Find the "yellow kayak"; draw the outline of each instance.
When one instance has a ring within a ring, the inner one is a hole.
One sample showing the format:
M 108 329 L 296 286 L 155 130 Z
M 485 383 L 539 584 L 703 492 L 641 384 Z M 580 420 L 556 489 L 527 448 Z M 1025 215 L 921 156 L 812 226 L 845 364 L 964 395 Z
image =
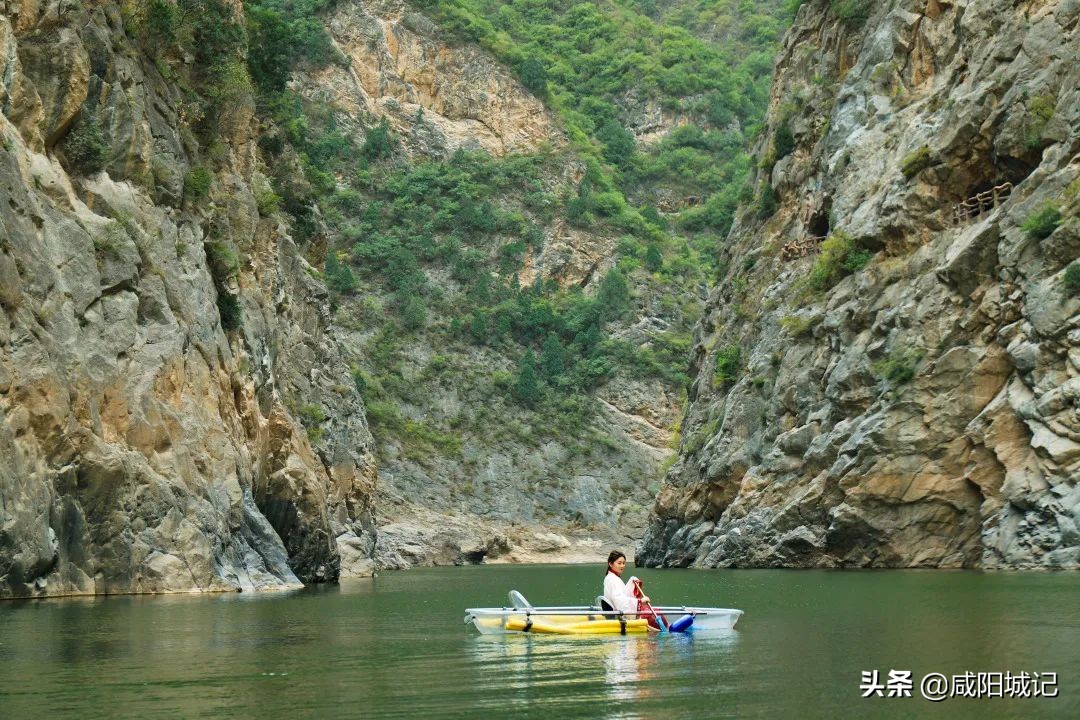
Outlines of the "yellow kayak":
M 534 626 L 542 626 L 546 628 L 557 625 L 561 626 L 581 624 L 596 620 L 603 620 L 605 616 L 596 614 L 582 614 L 578 615 L 531 615 Z M 509 627 L 507 623 L 509 619 L 499 616 L 480 616 L 472 619 L 475 626 L 483 633 L 507 631 L 523 631 L 525 620 L 519 618 L 514 628 Z M 551 632 L 545 629 L 535 632 Z
M 514 617 L 506 620 L 504 629 L 508 631 L 516 631 L 549 634 L 580 635 L 591 634 L 631 634 L 646 633 L 650 630 L 646 619 L 616 620 L 598 620 L 568 623 L 554 623 L 537 620 Z

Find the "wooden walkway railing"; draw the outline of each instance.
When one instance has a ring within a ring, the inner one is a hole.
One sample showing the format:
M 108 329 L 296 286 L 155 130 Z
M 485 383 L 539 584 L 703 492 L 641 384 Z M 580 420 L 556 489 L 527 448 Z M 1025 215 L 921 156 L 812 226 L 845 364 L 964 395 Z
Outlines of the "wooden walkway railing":
M 1006 182 L 986 191 L 975 195 L 960 203 L 953 206 L 952 213 L 952 224 L 956 226 L 978 217 L 983 214 L 991 211 L 1007 199 L 1011 194 L 1013 187 L 1012 182 Z M 809 235 L 788 242 L 781 249 L 781 260 L 786 262 L 807 256 L 817 251 L 821 243 L 825 240 L 824 236 Z
M 811 235 L 791 241 L 784 245 L 781 251 L 781 260 L 788 261 L 803 257 L 817 251 L 818 246 L 825 240 L 825 236 L 813 236 Z
M 953 207 L 952 216 L 952 224 L 956 226 L 991 211 L 1011 195 L 1013 187 L 1012 182 L 1007 182 L 971 197 Z

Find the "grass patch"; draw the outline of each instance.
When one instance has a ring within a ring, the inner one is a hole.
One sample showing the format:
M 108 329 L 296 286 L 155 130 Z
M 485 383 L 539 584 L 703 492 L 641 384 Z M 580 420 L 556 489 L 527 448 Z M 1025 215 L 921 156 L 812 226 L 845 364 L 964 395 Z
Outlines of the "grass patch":
M 930 166 L 932 162 L 930 151 L 928 146 L 924 145 L 908 153 L 901 161 L 900 168 L 902 173 L 906 179 L 910 179 L 916 176 L 923 170 Z
M 207 197 L 212 183 L 213 177 L 210 171 L 206 168 L 201 166 L 192 170 L 186 175 L 184 185 L 184 195 L 186 199 L 193 200 L 198 200 Z
M 281 197 L 270 188 L 264 187 L 255 190 L 255 198 L 259 214 L 263 217 L 269 217 L 279 210 L 281 201 Z
M 463 441 L 459 435 L 445 433 L 429 425 L 403 417 L 392 403 L 381 401 L 369 401 L 367 405 L 367 416 L 373 430 L 387 439 L 395 439 L 414 457 L 419 459 L 436 452 L 443 455 L 460 456 Z
M 822 317 L 814 315 L 788 315 L 781 318 L 779 322 L 781 328 L 793 337 L 798 337 L 806 334 L 822 321 Z
M 211 240 L 205 244 L 208 266 L 212 276 L 218 285 L 224 285 L 229 279 L 237 274 L 240 266 L 239 256 L 229 243 L 217 240 Z
M 865 249 L 857 247 L 850 235 L 841 231 L 837 231 L 831 235 L 822 243 L 820 255 L 815 262 L 807 281 L 811 288 L 818 291 L 824 291 L 836 285 L 842 278 L 866 268 L 872 258 L 872 253 Z
M 1080 260 L 1071 263 L 1065 270 L 1063 282 L 1064 291 L 1067 297 L 1075 297 L 1080 296 Z
M 322 426 L 326 419 L 326 414 L 320 405 L 314 404 L 304 404 L 297 412 L 302 424 L 304 425 L 310 442 L 315 443 L 321 440 L 324 432 Z
M 716 435 L 720 425 L 720 418 L 715 418 L 704 425 L 688 439 L 685 451 L 685 455 L 689 456 L 694 454 L 701 450 L 710 439 Z
M 795 141 L 791 127 L 789 118 L 785 117 L 780 122 L 775 132 L 774 141 L 775 158 L 777 161 L 789 155 L 795 149 Z
M 123 251 L 125 245 L 131 241 L 123 225 L 117 221 L 113 221 L 105 225 L 100 232 L 93 239 L 95 250 L 99 254 L 119 257 Z
M 1042 144 L 1042 134 L 1046 126 L 1053 117 L 1056 103 L 1053 96 L 1044 94 L 1030 98 L 1026 103 L 1025 132 L 1025 143 L 1028 149 L 1037 150 Z
M 64 154 L 72 166 L 83 175 L 91 175 L 97 173 L 105 167 L 108 154 L 109 146 L 97 117 L 84 111 L 84 115 L 66 137 L 63 143 Z
M 874 7 L 872 0 L 829 0 L 829 5 L 836 15 L 847 28 L 853 30 L 861 28 L 867 21 Z
M 897 346 L 892 349 L 887 357 L 875 362 L 871 366 L 871 372 L 880 379 L 895 387 L 909 382 L 915 377 L 917 364 L 923 359 L 923 352 L 919 349 L 902 346 Z
M 722 347 L 717 355 L 714 376 L 717 385 L 723 385 L 735 381 L 741 372 L 742 362 L 742 355 L 740 347 L 732 344 Z
M 1062 214 L 1054 203 L 1047 202 L 1040 206 L 1024 223 L 1022 228 L 1031 238 L 1041 240 L 1049 237 L 1060 224 L 1062 219 Z

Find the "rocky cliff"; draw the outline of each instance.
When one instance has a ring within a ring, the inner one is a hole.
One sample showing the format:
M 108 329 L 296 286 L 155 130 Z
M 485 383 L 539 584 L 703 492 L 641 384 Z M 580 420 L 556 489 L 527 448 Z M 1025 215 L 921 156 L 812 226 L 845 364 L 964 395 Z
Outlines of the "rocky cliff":
M 803 3 L 777 62 L 767 129 L 758 147 L 760 167 L 754 202 L 743 210 L 728 240 L 726 273 L 695 332 L 691 388 L 679 456 L 656 501 L 637 561 L 673 566 L 1080 568 L 1080 315 L 1076 262 L 1080 254 L 1080 37 L 1080 2 L 906 0 L 878 3 L 835 3 L 817 0 Z
M 203 58 L 144 51 L 129 31 L 134 19 L 119 2 L 0 2 L 0 205 L 0 596 L 244 589 L 289 586 L 370 571 L 374 539 L 371 500 L 376 473 L 362 404 L 329 326 L 327 295 L 273 212 L 261 213 L 256 197 L 266 186 L 254 144 L 257 130 L 250 85 L 221 81 L 199 97 Z M 316 437 L 297 422 L 297 409 L 317 403 L 327 419 Z M 239 4 L 207 29 L 228 31 L 242 23 Z
M 337 4 L 326 20 L 328 32 L 348 62 L 309 75 L 309 94 L 331 94 L 336 105 L 354 116 L 364 113 L 387 119 L 394 130 L 405 139 L 407 149 L 417 157 L 444 157 L 458 149 L 484 149 L 495 155 L 532 151 L 545 144 L 556 146 L 566 143 L 549 110 L 488 54 L 471 45 L 449 44 L 440 37 L 440 30 L 429 18 L 409 7 L 403 0 L 381 0 L 374 2 Z

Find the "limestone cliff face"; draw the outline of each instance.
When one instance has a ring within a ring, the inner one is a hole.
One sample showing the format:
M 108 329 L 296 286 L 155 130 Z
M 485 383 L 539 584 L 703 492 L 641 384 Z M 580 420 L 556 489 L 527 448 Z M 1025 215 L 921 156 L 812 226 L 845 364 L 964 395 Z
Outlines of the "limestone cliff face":
M 186 201 L 185 179 L 207 156 L 184 122 L 189 100 L 126 36 L 118 3 L 46 3 L 0 2 L 0 434 L 0 597 L 80 593 L 196 591 L 282 587 L 369 570 L 374 543 L 371 501 L 376 472 L 362 405 L 329 328 L 327 297 L 276 218 L 259 216 L 254 191 L 266 185 L 256 159 L 251 96 L 232 96 L 221 112 L 223 145 L 215 150 L 207 202 Z M 98 119 L 108 142 L 102 171 L 75 173 L 68 134 L 90 115 Z M 306 433 L 294 411 L 316 404 L 325 416 L 321 436 Z M 225 331 L 218 306 L 221 295 L 236 297 L 241 310 L 239 327 Z M 217 283 L 213 265 L 234 254 L 240 261 Z
M 746 209 L 729 238 L 727 278 L 714 290 L 695 338 L 692 385 L 679 457 L 656 500 L 638 562 L 685 566 L 1080 567 L 1080 299 L 1065 290 L 1064 268 L 1080 256 L 1080 79 L 1079 3 L 911 0 L 878 3 L 862 28 L 845 25 L 821 0 L 803 3 L 778 60 L 767 131 L 759 149 L 763 182 L 774 188 L 778 209 Z M 1026 221 L 1050 205 L 1062 219 L 1040 232 L 1023 229 Z M 981 193 L 984 203 L 955 216 L 954 206 Z M 791 153 L 777 140 L 790 130 Z
M 562 152 L 564 161 L 560 174 L 535 178 L 539 189 L 555 194 L 570 192 L 585 172 L 581 159 L 566 150 L 568 141 L 554 114 L 491 55 L 474 46 L 446 42 L 442 31 L 428 18 L 401 0 L 353 1 L 338 3 L 326 20 L 327 31 L 346 62 L 295 74 L 294 83 L 307 99 L 330 103 L 341 126 L 358 134 L 385 119 L 413 161 L 445 159 L 457 150 L 483 150 L 498 158 L 512 153 Z M 543 249 L 529 255 L 519 277 L 523 284 L 550 278 L 565 286 L 594 284 L 613 264 L 615 239 L 577 230 L 560 221 L 547 230 Z M 648 131 L 658 136 L 671 123 L 655 121 Z M 659 105 L 649 104 L 648 111 L 659 117 Z
M 339 3 L 326 23 L 335 44 L 348 60 L 346 66 L 333 66 L 313 74 L 305 85 L 308 93 L 330 97 L 335 104 L 357 116 L 363 113 L 386 118 L 412 154 L 429 157 L 443 157 L 458 149 L 483 149 L 497 156 L 512 152 L 534 151 L 543 144 L 558 147 L 566 141 L 545 104 L 527 92 L 511 74 L 487 54 L 474 47 L 450 45 L 440 39 L 438 28 L 425 16 L 410 9 L 402 0 L 353 1 Z

